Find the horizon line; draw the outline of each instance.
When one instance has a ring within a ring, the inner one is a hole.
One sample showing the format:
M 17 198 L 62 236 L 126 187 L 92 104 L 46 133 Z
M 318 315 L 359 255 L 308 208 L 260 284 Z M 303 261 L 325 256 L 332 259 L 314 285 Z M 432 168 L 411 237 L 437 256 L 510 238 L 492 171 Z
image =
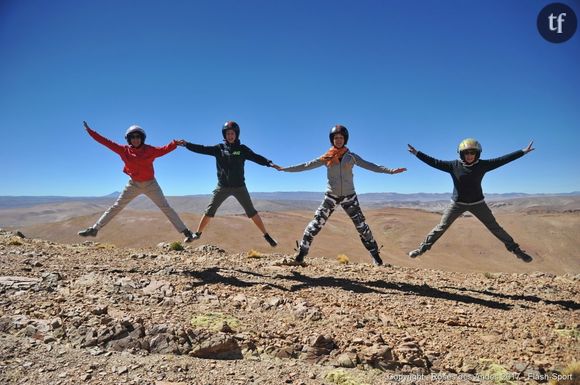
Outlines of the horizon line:
M 24 198 L 28 197 L 39 198 L 102 198 L 109 197 L 121 193 L 121 191 L 116 191 L 103 195 L 57 195 L 53 194 L 47 195 L 0 195 L 0 198 Z M 514 192 L 487 192 L 483 195 L 524 195 L 528 196 L 537 195 L 549 196 L 564 195 L 580 195 L 580 190 L 573 190 L 575 191 L 563 192 L 537 192 L 529 193 L 512 191 Z M 380 192 L 369 192 L 357 193 L 358 196 L 372 194 L 383 194 L 406 195 L 417 195 L 421 194 L 432 195 L 451 195 L 452 191 L 442 192 L 420 192 L 404 193 L 388 191 L 384 191 Z M 323 194 L 326 192 L 318 190 L 316 191 L 297 190 L 293 191 L 250 191 L 250 194 L 274 194 L 297 193 L 310 193 Z M 166 194 L 166 197 L 181 197 L 204 196 L 212 196 L 211 192 L 199 194 L 171 195 Z

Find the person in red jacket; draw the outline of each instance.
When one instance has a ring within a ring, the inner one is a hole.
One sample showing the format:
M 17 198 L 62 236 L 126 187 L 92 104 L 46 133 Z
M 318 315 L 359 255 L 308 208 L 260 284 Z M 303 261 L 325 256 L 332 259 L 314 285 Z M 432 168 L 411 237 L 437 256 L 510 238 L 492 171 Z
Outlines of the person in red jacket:
M 193 235 L 180 218 L 173 208 L 171 208 L 154 176 L 153 160 L 176 149 L 178 143 L 174 141 L 163 147 L 156 147 L 145 144 L 146 132 L 140 127 L 134 124 L 128 128 L 125 135 L 128 145 L 118 144 L 102 136 L 90 128 L 87 123 L 83 121 L 84 127 L 89 135 L 98 142 L 119 155 L 124 163 L 123 172 L 131 177 L 125 188 L 116 201 L 99 219 L 93 226 L 78 232 L 78 235 L 85 237 L 90 236 L 96 236 L 99 230 L 118 214 L 123 208 L 139 195 L 144 194 L 152 200 L 168 218 L 177 231 L 185 235 L 185 242 L 193 241 Z

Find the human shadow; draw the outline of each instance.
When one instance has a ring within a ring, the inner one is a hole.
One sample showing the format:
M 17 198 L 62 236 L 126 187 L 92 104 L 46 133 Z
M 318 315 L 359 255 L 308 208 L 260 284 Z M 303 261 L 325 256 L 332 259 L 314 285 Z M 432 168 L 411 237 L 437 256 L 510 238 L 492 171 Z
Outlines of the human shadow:
M 578 309 L 578 304 L 572 301 L 554 301 L 550 302 L 536 297 L 503 295 L 486 291 L 478 291 L 469 289 L 452 287 L 435 288 L 425 284 L 420 285 L 400 282 L 390 282 L 382 280 L 360 281 L 330 276 L 314 277 L 305 275 L 298 271 L 293 271 L 289 274 L 264 275 L 256 272 L 229 268 L 211 267 L 200 270 L 187 270 L 175 271 L 168 273 L 183 275 L 196 279 L 191 286 L 196 287 L 205 285 L 222 284 L 242 288 L 247 288 L 258 285 L 265 285 L 281 291 L 292 292 L 317 287 L 335 288 L 350 292 L 362 294 L 373 294 L 385 295 L 387 290 L 424 297 L 454 301 L 468 304 L 472 304 L 500 310 L 510 310 L 513 306 L 504 302 L 485 299 L 463 294 L 447 291 L 442 289 L 450 289 L 460 291 L 472 291 L 480 294 L 491 295 L 507 299 L 523 299 L 537 302 L 542 301 L 558 304 L 574 309 Z M 291 286 L 287 287 L 264 280 L 277 279 L 290 282 Z M 255 281 L 243 280 L 237 276 L 243 275 L 259 278 Z
M 419 296 L 453 301 L 478 305 L 495 309 L 506 310 L 510 310 L 513 306 L 502 302 L 484 299 L 463 294 L 455 293 L 432 287 L 426 284 L 420 285 L 397 282 L 389 282 L 381 280 L 365 281 L 354 281 L 350 279 L 324 276 L 322 277 L 309 277 L 299 272 L 293 271 L 291 276 L 280 276 L 279 278 L 298 282 L 290 287 L 290 291 L 295 291 L 317 286 L 336 288 L 357 293 L 368 293 L 387 294 L 382 290 L 389 290 L 401 292 L 407 294 L 414 294 Z
M 545 299 L 532 295 L 514 295 L 510 294 L 498 293 L 487 290 L 479 290 L 464 288 L 453 288 L 456 290 L 466 292 L 472 292 L 487 295 L 493 297 L 512 300 L 517 301 L 524 301 L 536 303 L 543 302 L 547 304 L 556 305 L 560 306 L 568 310 L 580 310 L 580 304 L 572 300 L 551 300 Z M 449 288 L 448 286 L 443 288 Z
M 178 273 L 197 279 L 199 281 L 192 283 L 193 287 L 202 286 L 208 284 L 217 284 L 219 283 L 235 287 L 246 288 L 258 285 L 265 285 L 283 291 L 289 291 L 285 287 L 268 282 L 254 281 L 245 281 L 234 276 L 219 274 L 222 272 L 230 272 L 234 271 L 240 273 L 266 278 L 271 278 L 271 277 L 262 275 L 257 273 L 231 269 L 224 269 L 217 267 L 211 267 L 203 270 L 184 270 Z
M 472 304 L 500 310 L 510 310 L 513 306 L 503 302 L 485 299 L 463 294 L 456 293 L 432 287 L 426 284 L 419 285 L 399 282 L 389 282 L 381 280 L 361 281 L 330 276 L 314 277 L 305 275 L 298 271 L 293 271 L 289 274 L 275 274 L 274 276 L 266 275 L 251 271 L 227 268 L 211 267 L 201 270 L 184 270 L 172 274 L 181 274 L 197 279 L 193 284 L 194 287 L 215 284 L 223 284 L 235 287 L 246 288 L 258 285 L 265 285 L 281 291 L 292 292 L 315 287 L 335 288 L 350 292 L 362 294 L 373 294 L 385 295 L 388 290 L 425 297 L 459 302 L 468 304 Z M 289 288 L 262 280 L 265 279 L 278 279 L 292 283 Z M 241 274 L 261 279 L 256 281 L 243 280 L 237 276 Z M 444 289 L 452 289 L 461 291 L 466 289 L 447 287 Z

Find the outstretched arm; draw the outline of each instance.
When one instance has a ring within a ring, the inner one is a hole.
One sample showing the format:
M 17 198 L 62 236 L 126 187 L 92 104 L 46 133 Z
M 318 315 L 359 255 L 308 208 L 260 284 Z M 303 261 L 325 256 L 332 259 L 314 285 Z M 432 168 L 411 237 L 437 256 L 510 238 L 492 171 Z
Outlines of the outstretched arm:
M 530 152 L 534 150 L 533 145 L 533 140 L 524 149 L 516 151 L 512 153 L 493 159 L 489 159 L 486 161 L 487 165 L 487 171 L 491 171 L 521 157 Z
M 164 155 L 175 150 L 178 144 L 176 140 L 174 140 L 165 146 L 159 147 L 152 147 L 154 151 L 153 153 L 156 158 Z
M 406 171 L 406 168 L 400 168 L 392 169 L 382 166 L 376 164 L 365 160 L 356 154 L 351 152 L 351 154 L 355 160 L 355 164 L 363 168 L 374 172 L 392 174 L 397 174 Z
M 86 131 L 94 140 L 108 148 L 118 154 L 120 154 L 123 152 L 124 146 L 116 143 L 104 137 L 89 127 L 88 123 L 85 121 L 83 121 L 83 125 Z
M 245 159 L 246 159 L 263 166 L 272 167 L 274 165 L 272 161 L 268 159 L 261 155 L 255 153 L 248 147 L 244 145 L 241 146 Z
M 180 140 L 175 140 L 176 145 L 180 146 L 185 147 L 190 151 L 202 154 L 216 156 L 218 151 L 217 146 L 206 146 L 190 143 L 183 139 L 178 139 Z
M 436 159 L 425 154 L 415 149 L 412 145 L 408 144 L 408 151 L 414 155 L 419 159 L 430 166 L 440 170 L 448 172 L 452 170 L 453 166 L 453 162 L 449 161 L 444 161 Z
M 533 139 L 526 147 L 521 150 L 516 151 L 498 158 L 492 159 L 487 160 L 487 170 L 489 171 L 493 170 L 510 162 L 517 159 L 534 150 L 533 145 Z
M 284 167 L 279 170 L 280 171 L 291 172 L 298 172 L 305 171 L 317 168 L 322 166 L 326 163 L 325 162 L 319 158 L 307 162 L 292 166 Z
M 261 155 L 255 153 L 248 147 L 244 145 L 242 145 L 244 156 L 247 159 L 261 165 L 274 168 L 279 171 L 281 170 L 281 167 L 270 160 Z

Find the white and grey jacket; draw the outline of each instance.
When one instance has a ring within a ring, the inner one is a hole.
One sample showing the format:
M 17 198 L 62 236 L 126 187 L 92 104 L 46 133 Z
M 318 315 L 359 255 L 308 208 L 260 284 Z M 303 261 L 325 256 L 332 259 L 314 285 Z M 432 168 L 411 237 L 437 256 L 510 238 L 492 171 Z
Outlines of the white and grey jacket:
M 374 172 L 382 173 L 393 174 L 393 170 L 373 163 L 365 160 L 353 152 L 347 151 L 341 159 L 340 163 L 327 166 L 327 188 L 326 192 L 335 196 L 341 197 L 350 195 L 355 193 L 353 169 L 355 165 Z M 326 166 L 326 161 L 317 158 L 308 162 L 284 168 L 281 171 L 292 172 L 299 172 L 314 169 L 322 166 Z

